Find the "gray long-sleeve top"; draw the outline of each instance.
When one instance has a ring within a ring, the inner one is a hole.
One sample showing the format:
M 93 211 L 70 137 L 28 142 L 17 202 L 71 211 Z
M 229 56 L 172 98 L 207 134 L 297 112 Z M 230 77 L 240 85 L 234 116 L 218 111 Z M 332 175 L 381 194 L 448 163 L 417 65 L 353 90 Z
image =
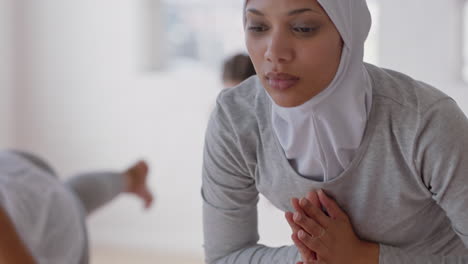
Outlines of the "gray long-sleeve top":
M 79 174 L 69 179 L 65 184 L 70 190 L 75 199 L 75 204 L 78 209 L 79 207 L 81 223 L 85 239 L 84 250 L 79 264 L 89 264 L 89 242 L 86 221 L 86 217 L 99 208 L 110 202 L 124 190 L 124 177 L 121 173 L 109 172 L 92 172 Z
M 85 264 L 89 263 L 87 230 L 85 221 L 87 215 L 110 201 L 123 191 L 124 179 L 122 173 L 107 172 L 93 172 L 80 174 L 71 178 L 64 184 L 58 180 L 52 168 L 43 160 L 31 154 L 17 151 L 0 151 L 0 206 L 4 208 L 6 212 L 14 223 L 17 232 L 34 257 L 38 264 Z
M 366 65 L 373 82 L 373 103 L 363 140 L 354 159 L 340 176 L 328 182 L 317 182 L 301 176 L 289 164 L 271 127 L 271 102 L 257 77 L 252 77 L 238 87 L 223 91 L 219 96 L 206 133 L 202 186 L 204 226 L 204 244 L 207 264 L 273 263 L 290 264 L 300 260 L 296 246 L 273 248 L 258 244 L 257 209 L 258 193 L 262 194 L 277 207 L 283 211 L 294 211 L 289 202 L 291 197 L 302 197 L 312 190 L 323 189 L 334 198 L 348 214 L 359 238 L 380 243 L 380 264 L 468 263 L 468 120 L 453 100 L 433 87 L 396 72 Z

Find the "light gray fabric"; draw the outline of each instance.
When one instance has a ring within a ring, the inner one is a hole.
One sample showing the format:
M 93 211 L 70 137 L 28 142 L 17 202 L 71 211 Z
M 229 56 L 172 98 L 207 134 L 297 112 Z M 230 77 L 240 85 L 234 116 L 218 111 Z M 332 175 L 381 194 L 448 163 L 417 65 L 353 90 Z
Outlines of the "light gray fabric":
M 16 151 L 0 151 L 0 205 L 5 208 L 15 225 L 20 236 L 24 240 L 39 264 L 60 264 L 69 263 L 89 264 L 89 246 L 86 222 L 86 216 L 112 200 L 124 190 L 124 177 L 121 173 L 109 172 L 93 172 L 76 175 L 64 184 L 58 180 L 52 167 L 42 159 L 30 153 L 14 150 Z M 67 255 L 63 253 L 68 250 L 80 252 L 72 257 L 72 253 Z M 37 218 L 43 218 L 44 225 Z
M 0 206 L 3 207 L 14 224 L 19 236 L 24 242 L 38 264 L 78 264 L 84 250 L 85 239 L 80 219 L 80 214 L 75 204 L 74 198 L 58 179 L 52 177 L 49 173 L 17 155 L 9 152 L 0 152 Z
M 75 194 L 78 199 L 81 203 L 87 216 L 88 215 L 95 211 L 95 210 L 108 203 L 124 190 L 124 178 L 122 174 L 108 171 L 109 172 L 93 172 L 80 174 L 73 177 L 66 181 L 65 183 Z
M 380 263 L 468 263 L 468 120 L 452 99 L 436 89 L 396 72 L 366 65 L 373 84 L 373 103 L 363 140 L 352 162 L 340 176 L 329 182 L 318 182 L 298 175 L 288 162 L 271 127 L 271 104 L 257 77 L 252 77 L 238 87 L 222 91 L 207 129 L 204 156 L 202 193 L 203 199 L 204 244 L 207 263 L 293 263 L 301 259 L 295 246 L 272 248 L 258 244 L 257 211 L 258 192 L 262 194 L 282 211 L 292 211 L 289 198 L 305 196 L 311 190 L 323 189 L 337 201 L 350 217 L 356 232 L 360 238 L 381 244 Z
M 124 179 L 123 175 L 119 173 L 107 172 L 97 172 L 95 173 L 89 173 L 78 175 L 73 177 L 65 183 L 73 195 L 81 216 L 81 224 L 84 230 L 85 242 L 84 251 L 79 264 L 89 264 L 89 244 L 88 233 L 86 223 L 86 217 L 96 210 L 112 200 L 123 191 Z
M 85 242 L 84 251 L 81 259 L 80 264 L 89 264 L 89 245 L 88 232 L 86 224 L 86 217 L 99 208 L 108 203 L 124 191 L 124 178 L 121 173 L 107 172 L 92 172 L 90 173 L 81 174 L 73 177 L 65 183 L 75 198 L 76 203 L 81 215 L 81 224 L 84 230 Z
M 82 255 L 80 259 L 79 264 L 89 264 L 90 262 L 89 249 L 90 251 L 89 239 L 88 230 L 86 222 L 86 218 L 87 214 L 85 209 L 83 205 L 79 199 L 73 191 L 71 192 L 73 196 L 75 199 L 76 204 L 79 210 L 80 216 L 80 224 L 81 224 L 85 240 L 84 239 L 83 251 Z
M 22 151 L 16 150 L 10 150 L 10 152 L 19 156 L 27 160 L 34 165 L 57 178 L 57 175 L 55 171 L 46 161 L 34 154 Z

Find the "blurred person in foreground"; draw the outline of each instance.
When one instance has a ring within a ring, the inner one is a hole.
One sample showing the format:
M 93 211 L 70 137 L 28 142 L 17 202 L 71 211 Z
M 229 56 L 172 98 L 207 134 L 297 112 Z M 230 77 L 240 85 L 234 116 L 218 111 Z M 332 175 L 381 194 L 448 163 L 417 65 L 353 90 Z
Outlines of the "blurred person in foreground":
M 102 171 L 80 174 L 65 182 L 61 182 L 52 167 L 39 157 L 28 153 L 16 151 L 0 151 L 0 227 L 2 231 L 0 238 L 0 264 L 13 263 L 28 264 L 32 263 L 47 264 L 89 264 L 89 244 L 86 225 L 86 217 L 97 209 L 106 204 L 123 192 L 135 195 L 143 200 L 145 208 L 149 208 L 153 200 L 153 196 L 147 185 L 148 167 L 145 161 L 139 161 L 123 172 Z

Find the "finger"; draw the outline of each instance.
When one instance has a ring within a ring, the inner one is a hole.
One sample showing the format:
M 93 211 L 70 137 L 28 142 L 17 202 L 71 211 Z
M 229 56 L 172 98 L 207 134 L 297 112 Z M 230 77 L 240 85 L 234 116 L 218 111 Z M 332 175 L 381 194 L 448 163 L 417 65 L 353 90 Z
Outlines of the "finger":
M 314 219 L 307 216 L 298 212 L 295 212 L 293 217 L 294 223 L 299 226 L 309 234 L 315 237 L 317 237 L 323 234 L 324 227 L 317 223 Z
M 294 222 L 293 217 L 293 213 L 287 211 L 285 215 L 288 222 L 291 227 L 293 232 L 292 239 L 299 251 L 302 257 L 304 258 L 304 256 L 309 253 L 305 253 L 309 251 L 311 251 L 304 245 L 297 237 L 297 233 L 301 228 L 297 225 Z M 315 252 L 310 252 L 311 257 L 316 259 L 316 255 Z M 307 263 L 302 263 L 305 264 L 309 264 Z
M 304 211 L 306 215 L 313 219 L 318 223 L 325 228 L 328 228 L 330 220 L 330 219 L 321 209 L 321 207 L 317 207 L 310 202 L 308 198 L 302 198 L 299 203 L 301 207 Z
M 285 215 L 285 217 L 292 230 L 293 233 L 297 233 L 299 231 L 300 227 L 294 223 L 293 217 L 293 213 L 291 212 L 286 212 Z
M 297 198 L 292 198 L 291 201 L 291 203 L 294 209 L 298 212 L 302 214 L 304 214 L 304 212 L 302 208 L 299 204 L 299 199 Z
M 328 196 L 327 196 L 323 190 L 319 190 L 318 193 L 318 197 L 320 201 L 320 203 L 324 206 L 331 218 L 336 219 L 340 218 L 342 219 L 347 218 L 347 214 L 343 211 L 335 201 Z
M 317 191 L 311 191 L 307 194 L 307 198 L 312 204 L 312 205 L 318 208 L 324 212 L 326 216 L 329 216 L 322 206 L 318 197 Z
M 312 191 L 307 194 L 307 198 L 312 204 L 314 206 L 317 208 L 321 208 L 321 206 L 317 193 L 318 192 Z
M 302 259 L 302 261 L 304 264 L 308 264 L 312 261 L 317 259 L 316 254 L 316 253 L 310 250 L 298 237 L 297 233 L 294 233 L 291 237 L 293 241 L 296 246 L 297 247 Z
M 297 236 L 297 234 L 293 234 L 291 237 L 301 256 L 302 261 L 306 263 L 309 258 L 311 258 L 311 251 L 301 242 Z
M 310 258 L 313 259 L 317 259 L 316 256 L 315 252 L 309 250 L 297 237 L 297 233 L 301 228 L 297 225 L 294 222 L 293 217 L 293 213 L 289 212 L 286 213 L 286 218 L 291 227 L 293 231 L 293 234 L 292 239 L 299 251 L 302 257 L 303 258 L 307 257 L 308 254 L 310 254 Z M 306 264 L 312 264 L 308 262 L 304 263 L 305 262 L 301 262 L 299 263 Z M 306 252 L 310 252 L 311 253 L 306 253 Z
M 327 249 L 323 244 L 321 240 L 313 237 L 303 230 L 300 230 L 297 235 L 298 239 L 310 250 L 315 252 L 317 256 L 327 255 Z M 316 261 L 313 259 L 309 258 L 308 261 L 311 262 Z

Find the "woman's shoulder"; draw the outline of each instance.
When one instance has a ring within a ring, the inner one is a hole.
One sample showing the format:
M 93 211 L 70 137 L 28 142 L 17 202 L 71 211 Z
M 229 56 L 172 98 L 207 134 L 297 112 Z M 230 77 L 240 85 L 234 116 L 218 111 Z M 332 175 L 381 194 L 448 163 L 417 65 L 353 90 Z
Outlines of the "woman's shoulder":
M 235 87 L 226 89 L 221 92 L 217 99 L 216 106 L 211 115 L 207 131 L 208 135 L 214 138 L 221 136 L 230 138 L 238 143 L 241 143 L 247 146 L 254 147 L 257 143 L 260 136 L 261 127 L 269 124 L 269 105 L 271 105 L 269 99 L 260 82 L 256 76 L 252 76 L 241 84 Z
M 224 89 L 218 96 L 214 113 L 220 115 L 224 118 L 228 118 L 234 125 L 244 126 L 249 125 L 253 125 L 254 121 L 262 119 L 266 116 L 266 112 L 268 112 L 268 107 L 269 103 L 268 98 L 257 76 L 252 76 L 240 84 L 232 88 Z
M 250 110 L 255 104 L 255 100 L 257 100 L 263 89 L 259 80 L 255 74 L 236 86 L 232 88 L 227 88 L 221 91 L 217 99 L 217 104 L 222 106 L 226 108 L 230 108 L 237 109 L 241 108 L 246 110 Z
M 450 97 L 438 89 L 429 84 L 414 79 L 406 74 L 392 70 L 378 67 L 367 63 L 365 66 L 372 80 L 373 94 L 374 98 L 390 101 L 404 107 L 412 109 L 420 113 L 425 111 L 425 110 L 441 100 L 449 99 Z

